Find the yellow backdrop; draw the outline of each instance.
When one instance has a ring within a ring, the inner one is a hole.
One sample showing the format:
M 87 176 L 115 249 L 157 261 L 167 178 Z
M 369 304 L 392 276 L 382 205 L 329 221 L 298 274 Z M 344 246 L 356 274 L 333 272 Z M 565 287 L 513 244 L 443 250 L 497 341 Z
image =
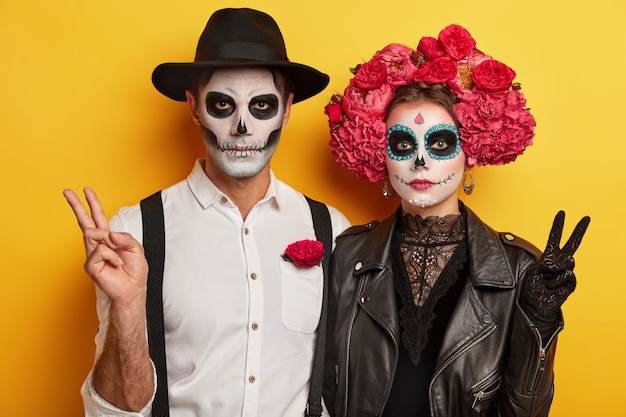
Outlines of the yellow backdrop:
M 61 193 L 63 188 L 90 185 L 98 191 L 108 214 L 186 176 L 195 158 L 203 153 L 199 137 L 190 121 L 185 104 L 175 103 L 158 94 L 149 81 L 152 69 L 161 62 L 191 60 L 199 34 L 212 10 L 228 6 L 250 6 L 272 13 L 283 29 L 291 60 L 310 64 L 330 74 L 332 83 L 320 96 L 295 106 L 272 167 L 278 176 L 315 198 L 323 199 L 342 210 L 355 224 L 386 216 L 398 202 L 383 200 L 379 184 L 368 184 L 337 167 L 327 145 L 328 135 L 322 109 L 331 94 L 342 91 L 350 76 L 348 68 L 367 59 L 390 41 L 414 46 L 422 35 L 434 36 L 449 23 L 460 23 L 474 35 L 480 48 L 514 68 L 538 123 L 534 145 L 513 165 L 475 169 L 476 191 L 464 200 L 493 227 L 520 234 L 543 249 L 555 211 L 566 209 L 566 235 L 581 216 L 589 214 L 593 220 L 577 255 L 578 288 L 565 305 L 566 328 L 560 337 L 556 369 L 556 394 L 551 416 L 626 416 L 623 393 L 626 280 L 622 263 L 626 254 L 620 238 L 626 234 L 623 198 L 625 171 L 623 134 L 626 55 L 624 0 L 598 0 L 579 7 L 566 1 L 450 0 L 446 2 L 406 0 L 391 2 L 319 0 L 312 2 L 285 0 L 215 1 L 115 0 L 96 2 L 78 0 L 42 1 L 0 1 L 0 114 L 2 203 L 1 207 L 0 354 L 0 416 L 76 416 L 82 413 L 79 388 L 92 363 L 96 326 L 93 285 L 82 269 L 84 255 L 78 227 Z

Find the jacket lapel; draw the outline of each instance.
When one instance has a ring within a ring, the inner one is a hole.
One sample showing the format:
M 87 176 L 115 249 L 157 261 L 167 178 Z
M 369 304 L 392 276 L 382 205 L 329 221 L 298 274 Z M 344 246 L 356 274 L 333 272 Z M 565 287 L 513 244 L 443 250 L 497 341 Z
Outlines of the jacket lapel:
M 363 246 L 357 258 L 357 266 L 354 271 L 354 279 L 363 279 L 365 273 L 369 278 L 361 295 L 361 307 L 389 333 L 397 345 L 399 338 L 400 328 L 393 276 L 390 253 L 392 234 L 396 218 L 395 213 L 384 220 L 368 233 L 368 244 Z
M 491 286 L 501 288 L 513 288 L 515 285 L 515 276 L 507 260 L 504 247 L 500 241 L 498 233 L 482 222 L 474 212 L 465 206 L 467 217 L 467 237 L 470 279 L 475 287 L 480 286 Z

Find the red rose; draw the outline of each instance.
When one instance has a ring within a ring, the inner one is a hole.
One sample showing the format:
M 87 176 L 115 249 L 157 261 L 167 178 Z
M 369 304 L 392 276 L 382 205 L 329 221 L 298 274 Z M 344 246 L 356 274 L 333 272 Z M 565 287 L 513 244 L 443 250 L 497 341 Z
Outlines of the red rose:
M 486 91 L 493 92 L 508 90 L 511 86 L 516 74 L 513 70 L 501 62 L 494 60 L 486 60 L 477 65 L 474 69 L 472 76 L 475 86 Z
M 285 252 L 282 256 L 286 261 L 293 262 L 296 266 L 308 268 L 320 264 L 324 256 L 324 248 L 322 242 L 315 240 L 300 240 L 287 246 Z
M 417 51 L 421 52 L 426 60 L 431 61 L 441 57 L 445 56 L 446 54 L 438 40 L 432 37 L 424 37 L 421 38 L 417 47 Z
M 387 76 L 387 69 L 383 62 L 377 61 L 369 61 L 359 67 L 358 71 L 355 75 L 354 80 L 355 84 L 360 88 L 369 90 L 373 89 L 377 89 L 381 87 Z
M 328 122 L 331 129 L 340 123 L 344 115 L 341 107 L 341 103 L 342 99 L 341 95 L 336 94 L 331 97 L 331 101 L 326 105 L 324 109 L 324 113 L 328 116 Z
M 455 78 L 457 74 L 457 64 L 447 57 L 442 57 L 434 60 L 421 63 L 418 70 L 414 75 L 414 80 L 419 82 L 420 81 L 431 83 L 444 83 Z
M 446 52 L 455 60 L 460 60 L 467 56 L 468 53 L 476 47 L 476 43 L 469 32 L 461 26 L 453 24 L 443 29 L 440 33 L 438 39 Z

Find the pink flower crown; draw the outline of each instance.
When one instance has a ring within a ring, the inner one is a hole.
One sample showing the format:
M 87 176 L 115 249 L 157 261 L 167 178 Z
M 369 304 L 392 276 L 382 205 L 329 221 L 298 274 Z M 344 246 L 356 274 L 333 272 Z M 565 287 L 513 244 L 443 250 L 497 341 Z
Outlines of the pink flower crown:
M 384 118 L 388 106 L 396 88 L 414 82 L 443 83 L 453 91 L 458 100 L 453 109 L 460 124 L 461 147 L 467 157 L 467 166 L 500 165 L 514 161 L 532 142 L 536 123 L 528 108 L 519 83 L 513 83 L 516 74 L 511 68 L 476 49 L 476 43 L 468 31 L 459 25 L 451 25 L 441 30 L 438 39 L 423 36 L 415 50 L 400 44 L 391 44 L 375 54 L 371 60 L 352 69 L 354 75 L 342 96 L 336 93 L 325 107 L 331 133 L 330 147 L 338 163 L 360 177 L 376 182 L 387 177 L 385 161 L 387 136 Z

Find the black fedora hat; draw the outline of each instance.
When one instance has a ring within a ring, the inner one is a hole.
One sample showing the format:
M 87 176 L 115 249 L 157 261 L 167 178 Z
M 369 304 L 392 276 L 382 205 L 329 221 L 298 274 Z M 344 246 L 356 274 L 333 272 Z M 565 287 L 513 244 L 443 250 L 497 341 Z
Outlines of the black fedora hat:
M 240 66 L 266 66 L 276 67 L 291 77 L 294 84 L 294 103 L 310 98 L 320 92 L 328 85 L 329 76 L 311 67 L 289 61 L 283 37 L 275 20 L 266 13 L 247 8 L 227 8 L 215 12 L 210 18 L 199 39 L 194 62 L 178 63 L 164 63 L 157 66 L 152 73 L 152 81 L 157 90 L 166 96 L 177 101 L 186 101 L 185 91 L 191 87 L 190 73 L 198 68 Z

